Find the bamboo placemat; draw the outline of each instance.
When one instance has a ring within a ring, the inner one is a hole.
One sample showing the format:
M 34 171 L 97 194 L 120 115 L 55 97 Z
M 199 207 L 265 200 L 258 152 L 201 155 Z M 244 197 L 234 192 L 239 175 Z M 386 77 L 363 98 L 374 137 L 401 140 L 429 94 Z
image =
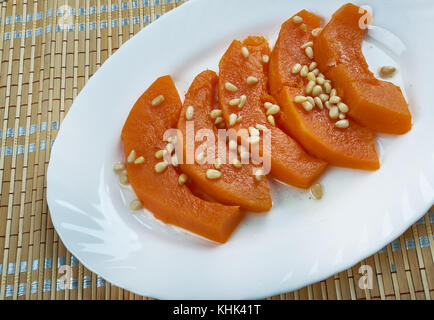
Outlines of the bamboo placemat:
M 1 146 L 0 153 L 0 299 L 152 299 L 139 296 L 112 285 L 97 275 L 85 269 L 78 260 L 67 251 L 53 228 L 46 200 L 46 174 L 51 148 L 62 121 L 72 102 L 86 82 L 110 55 L 134 34 L 166 12 L 182 4 L 184 0 L 49 0 L 43 1 L 21 0 L 8 0 L 0 3 L 0 117 L 3 121 L 0 127 Z M 434 206 L 427 214 L 401 236 L 383 249 L 355 266 L 330 278 L 299 290 L 270 298 L 277 299 L 434 299 L 434 241 L 433 236 Z M 372 289 L 361 289 L 359 284 L 362 274 L 358 271 L 362 264 L 372 269 Z M 65 266 L 71 266 L 72 280 L 66 288 L 62 287 Z

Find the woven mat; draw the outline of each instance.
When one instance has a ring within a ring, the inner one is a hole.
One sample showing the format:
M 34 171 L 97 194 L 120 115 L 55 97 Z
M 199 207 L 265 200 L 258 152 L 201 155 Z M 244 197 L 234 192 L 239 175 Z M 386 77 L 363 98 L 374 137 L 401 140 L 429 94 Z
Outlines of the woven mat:
M 110 55 L 134 34 L 169 10 L 181 5 L 183 1 L 173 0 L 48 0 L 42 1 L 8 0 L 0 3 L 0 118 L 4 120 L 0 126 L 1 147 L 0 152 L 0 299 L 150 299 L 133 294 L 112 285 L 97 275 L 85 269 L 77 259 L 68 252 L 56 233 L 51 222 L 46 200 L 46 174 L 51 148 L 62 121 L 72 102 L 86 82 Z M 434 207 L 428 213 L 400 237 L 380 251 L 352 268 L 335 275 L 325 280 L 296 291 L 269 298 L 270 299 L 434 299 L 434 243 L 433 239 Z M 364 270 L 372 271 L 372 289 L 361 289 L 361 265 Z M 60 284 L 65 265 L 72 266 L 72 280 L 66 289 Z

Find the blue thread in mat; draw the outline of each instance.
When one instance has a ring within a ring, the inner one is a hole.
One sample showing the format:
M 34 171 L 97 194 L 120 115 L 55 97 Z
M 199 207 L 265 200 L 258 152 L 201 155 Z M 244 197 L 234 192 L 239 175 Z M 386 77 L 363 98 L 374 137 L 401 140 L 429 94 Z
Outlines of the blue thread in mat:
M 52 32 L 52 25 L 50 24 L 51 25 L 47 25 L 46 28 L 46 32 L 47 34 Z
M 129 18 L 123 18 L 122 21 L 122 26 L 126 26 L 129 25 Z
M 41 12 L 37 12 L 36 19 L 37 20 L 41 20 L 44 16 L 44 12 L 40 11 Z
M 127 10 L 129 7 L 128 2 L 123 2 L 121 5 L 122 10 Z
M 94 22 L 90 22 L 89 25 L 90 30 L 95 30 L 96 28 L 96 22 L 92 21 Z
M 86 8 L 82 7 L 83 8 L 79 8 L 79 15 L 85 15 L 86 13 Z
M 42 29 L 40 26 L 39 28 L 35 29 L 35 36 L 41 36 L 42 34 Z
M 101 5 L 100 12 L 102 13 L 106 13 L 108 10 L 108 6 L 106 4 L 102 4 L 104 5 Z
M 133 1 L 132 4 L 132 8 L 135 9 L 139 7 L 138 1 Z
M 139 16 L 135 16 L 134 18 L 133 16 L 133 24 L 135 25 L 140 23 L 140 17 Z
M 45 279 L 43 282 L 43 292 L 50 292 L 51 290 L 51 280 L 49 279 Z
M 401 250 L 401 246 L 400 241 L 399 239 L 394 239 L 396 240 L 392 241 L 391 246 L 393 252 Z
M 407 250 L 412 249 L 416 248 L 415 247 L 415 242 L 413 238 L 405 238 L 405 242 L 406 248 Z
M 149 7 L 150 3 L 150 0 L 143 0 L 143 6 L 148 7 Z
M 58 261 L 57 264 L 58 268 L 62 267 L 62 266 L 66 265 L 66 257 L 58 257 Z
M 5 25 L 8 25 L 12 23 L 12 17 L 11 16 L 7 16 L 5 19 Z
M 44 269 L 48 269 L 52 268 L 52 258 L 45 258 L 44 265 Z
M 103 287 L 107 284 L 106 283 L 105 279 L 104 279 L 99 276 L 97 278 L 97 287 Z
M 16 32 L 15 30 L 14 37 L 16 39 L 20 39 L 22 34 L 23 33 L 19 30 L 17 30 Z
M 78 261 L 76 257 L 75 259 L 75 256 L 71 256 L 71 264 L 70 262 L 71 267 L 74 267 L 78 265 Z
M 73 24 L 69 24 L 67 27 L 67 31 L 70 32 L 76 31 L 75 30 L 75 25 Z
M 28 13 L 26 17 L 26 20 L 27 22 L 31 22 L 33 19 L 33 14 L 32 13 Z
M 25 38 L 31 38 L 33 33 L 33 30 L 31 29 L 27 29 L 29 30 L 26 30 L 25 34 Z
M 72 290 L 76 290 L 78 287 L 78 278 L 71 278 L 70 281 L 70 288 L 68 289 Z
M 145 15 L 144 17 L 144 21 L 145 23 L 149 23 L 151 20 L 150 15 Z
M 8 128 L 6 131 L 6 138 L 10 138 L 14 137 L 14 128 Z
M 424 235 L 419 237 L 419 241 L 421 248 L 429 247 L 430 243 L 429 245 L 429 240 L 427 235 Z
M 87 275 L 83 277 L 83 287 L 84 289 L 91 288 L 92 283 L 91 282 L 91 276 Z
M 53 9 L 51 8 L 47 10 L 47 17 L 52 17 L 53 13 Z
M 110 10 L 114 11 L 117 11 L 118 9 L 118 4 L 114 3 L 113 5 L 112 3 L 112 9 Z
M 112 27 L 118 27 L 118 20 L 117 19 L 113 19 L 112 22 Z
M 84 23 L 80 23 L 78 27 L 79 32 L 80 31 L 84 31 L 86 28 L 86 24 Z
M 39 286 L 38 281 L 32 281 L 31 286 L 31 294 L 33 294 L 37 293 L 38 289 Z
M 101 20 L 100 27 L 102 29 L 106 29 L 108 26 L 108 22 L 107 20 L 103 20 L 102 22 Z
M 27 261 L 22 261 L 20 264 L 20 273 L 28 272 L 27 271 L 28 264 Z
M 23 154 L 24 154 L 25 147 L 23 146 L 25 145 L 18 145 L 17 148 L 17 153 L 18 155 Z
M 39 259 L 35 259 L 34 261 L 33 259 L 32 266 L 32 271 L 38 270 L 39 268 Z
M 34 152 L 36 148 L 36 144 L 35 143 L 31 143 L 30 145 L 29 143 L 29 152 Z
M 16 15 L 15 20 L 16 23 L 20 23 L 23 22 L 23 16 L 21 14 L 17 14 L 19 15 Z
M 26 283 L 20 283 L 18 286 L 18 296 L 22 296 L 25 295 L 27 287 Z
M 15 263 L 9 263 L 8 265 L 7 274 L 13 274 L 15 273 L 15 269 L 16 265 Z
M 13 294 L 13 285 L 11 284 L 7 285 L 6 284 L 5 293 L 5 297 L 11 297 Z
M 90 15 L 94 14 L 98 11 L 97 10 L 96 6 L 92 6 L 91 8 L 90 6 L 89 13 Z
M 46 146 L 46 142 L 47 141 L 44 140 L 40 141 L 39 151 L 40 150 L 45 150 Z
M 11 39 L 11 33 L 9 32 L 5 32 L 4 36 L 4 40 L 6 41 Z

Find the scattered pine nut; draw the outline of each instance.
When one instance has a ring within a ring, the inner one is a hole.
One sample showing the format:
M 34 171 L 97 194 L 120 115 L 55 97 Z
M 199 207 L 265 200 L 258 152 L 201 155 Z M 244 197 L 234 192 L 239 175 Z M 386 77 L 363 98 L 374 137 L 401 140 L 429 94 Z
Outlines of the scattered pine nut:
M 133 163 L 136 158 L 136 152 L 134 149 L 132 150 L 131 151 L 127 158 L 127 162 L 129 163 Z
M 259 136 L 260 134 L 259 130 L 254 127 L 249 127 L 248 130 L 251 136 Z
M 262 169 L 258 169 L 257 171 L 256 169 L 254 176 L 255 174 L 255 178 L 258 182 L 259 181 L 263 178 L 262 177 L 264 174 Z
M 307 79 L 310 81 L 316 81 L 317 79 L 314 73 L 313 72 L 309 72 L 307 76 Z
M 187 106 L 186 113 L 186 118 L 187 120 L 191 120 L 193 118 L 194 112 L 194 108 L 193 106 L 189 106 L 188 108 Z
M 314 107 L 315 103 L 314 98 L 310 96 L 305 97 L 307 98 L 307 102 L 308 100 Z
M 204 151 L 200 152 L 196 157 L 196 159 L 199 163 L 200 162 L 204 159 L 205 155 Z
M 241 168 L 242 167 L 242 163 L 237 159 L 233 160 L 233 161 L 232 165 L 237 168 Z
M 339 119 L 342 120 L 343 120 L 347 117 L 346 116 L 344 113 L 340 113 L 339 115 Z
M 121 174 L 119 178 L 120 183 L 124 185 L 127 185 L 129 183 L 128 176 L 125 174 Z
M 168 164 L 166 161 L 161 161 L 163 162 L 158 162 L 155 166 L 154 168 L 157 173 L 162 173 L 167 168 Z
M 294 100 L 294 102 L 298 103 L 302 103 L 308 100 L 307 99 L 305 96 L 296 96 Z
M 166 148 L 167 152 L 171 155 L 172 153 L 175 149 L 174 145 L 170 143 L 169 142 L 166 146 Z
M 337 119 L 339 115 L 339 111 L 338 107 L 334 106 L 330 108 L 329 115 L 331 119 Z
M 268 130 L 268 129 L 265 125 L 259 124 L 257 124 L 255 125 L 256 129 L 264 131 Z
M 324 108 L 322 100 L 318 97 L 316 97 L 314 98 L 315 104 L 320 110 L 324 110 L 322 109 Z
M 236 123 L 238 123 L 242 120 L 242 116 L 238 116 L 236 120 Z
M 224 119 L 222 117 L 218 116 L 215 120 L 214 124 L 215 123 L 217 125 L 223 123 Z
M 302 103 L 303 108 L 307 111 L 311 111 L 313 109 L 314 105 L 312 104 L 310 103 L 312 102 L 306 101 Z
M 320 94 L 319 97 L 322 101 L 324 103 L 327 101 L 329 101 L 329 95 L 328 95 L 324 93 L 322 94 Z
M 315 58 L 314 57 L 314 53 L 312 47 L 306 47 L 305 52 L 307 56 L 311 59 Z
M 241 51 L 243 56 L 246 58 L 250 57 L 249 56 L 249 51 L 247 47 L 242 47 Z
M 320 200 L 323 196 L 323 189 L 321 184 L 317 183 L 312 186 L 310 190 L 312 194 L 315 198 L 315 199 Z
M 324 85 L 325 92 L 328 94 L 331 94 L 332 88 L 331 84 L 329 83 L 331 82 L 325 82 Z
M 303 32 L 307 32 L 307 28 L 306 23 L 305 25 L 304 23 L 300 25 L 299 29 L 303 31 Z
M 221 167 L 221 160 L 220 158 L 216 158 L 214 163 L 214 167 L 217 169 L 220 169 Z
M 302 49 L 306 49 L 308 47 L 312 47 L 313 46 L 313 42 L 311 41 L 309 42 L 308 42 L 302 45 L 301 48 Z
M 311 94 L 314 87 L 315 87 L 316 83 L 317 82 L 311 81 L 310 80 L 306 86 L 305 90 L 306 94 Z
M 262 56 L 262 62 L 266 64 L 269 62 L 269 56 L 265 54 Z
M 326 80 L 322 77 L 318 76 L 316 79 L 316 82 L 320 85 L 324 85 L 325 81 Z
M 206 173 L 207 178 L 210 179 L 217 179 L 221 177 L 221 172 L 217 170 L 213 169 L 208 169 Z
M 134 199 L 136 200 L 133 200 L 130 204 L 130 206 L 129 206 L 132 211 L 136 211 L 141 209 L 142 208 L 142 204 L 140 200 Z
M 268 122 L 272 125 L 275 126 L 275 121 L 274 116 L 270 115 L 267 117 Z
M 264 108 L 267 109 L 268 109 L 274 105 L 270 102 L 265 102 L 264 104 Z
M 339 128 L 348 128 L 349 126 L 349 121 L 346 119 L 342 120 L 340 120 L 335 123 L 335 126 Z
M 259 81 L 256 77 L 252 76 L 249 76 L 246 81 L 248 85 L 249 84 L 250 85 L 258 83 Z
M 336 96 L 337 94 L 337 92 L 335 88 L 331 89 L 330 93 L 330 97 Z
M 241 160 L 248 160 L 250 157 L 250 155 L 248 151 L 242 151 L 241 150 L 240 155 Z
M 318 76 L 320 72 L 319 73 L 319 69 L 315 68 L 312 72 L 317 76 Z
M 303 18 L 299 16 L 294 16 L 292 20 L 293 20 L 294 23 L 299 24 L 303 22 Z
M 177 136 L 171 136 L 167 138 L 167 142 L 171 144 L 175 144 L 177 141 Z
M 210 112 L 210 116 L 212 119 L 216 119 L 216 118 L 221 116 L 222 114 L 222 110 L 218 109 L 215 109 Z
M 232 113 L 229 118 L 229 125 L 232 126 L 235 124 L 237 119 L 237 115 L 234 113 Z
M 313 62 L 309 65 L 309 71 L 312 71 L 316 69 L 317 65 L 317 64 L 315 61 Z
M 303 77 L 307 77 L 308 73 L 309 75 L 309 70 L 308 66 L 304 65 L 301 70 L 300 73 L 301 76 Z
M 152 100 L 152 106 L 157 106 L 161 104 L 164 100 L 164 96 L 162 95 L 160 95 L 158 96 Z
M 325 104 L 326 107 L 329 111 L 332 107 L 332 106 L 329 101 L 326 101 Z
M 167 153 L 167 150 L 158 150 L 155 154 L 155 158 L 160 159 L 164 157 Z
M 134 164 L 140 164 L 145 162 L 145 160 L 143 156 L 138 157 L 136 160 L 135 158 Z
M 298 64 L 298 63 L 294 65 L 291 71 L 292 71 L 293 74 L 296 74 L 300 72 L 302 68 L 301 64 Z
M 237 141 L 235 140 L 230 140 L 229 143 L 229 150 L 237 150 Z
M 348 106 L 344 103 L 340 102 L 341 103 L 337 103 L 339 104 L 337 105 L 340 112 L 343 113 L 347 113 L 349 110 Z
M 312 90 L 312 96 L 316 97 L 323 93 L 323 90 L 321 86 L 319 85 L 315 85 Z
M 312 30 L 312 34 L 315 38 L 316 37 L 321 33 L 322 29 L 323 28 L 316 28 Z
M 235 99 L 230 100 L 229 104 L 232 106 L 234 106 L 239 105 L 240 101 L 240 100 L 239 98 L 235 98 Z
M 280 112 L 280 107 L 277 105 L 273 105 L 272 107 L 268 108 L 267 113 L 266 111 L 266 115 L 274 115 Z
M 329 100 L 331 104 L 338 104 L 341 100 L 341 98 L 335 95 L 332 95 Z
M 259 143 L 260 139 L 260 137 L 258 136 L 251 136 L 247 138 L 247 142 L 250 144 L 255 144 Z
M 392 66 L 384 66 L 380 68 L 379 73 L 382 78 L 389 78 L 393 76 L 396 71 L 396 68 Z
M 125 165 L 122 163 L 117 163 L 113 165 L 113 170 L 116 172 L 120 172 L 124 170 L 125 170 Z
M 188 180 L 189 178 L 187 174 L 183 173 L 179 176 L 178 180 L 178 184 L 181 185 L 185 184 Z
M 242 108 L 246 102 L 247 98 L 246 95 L 241 95 L 240 98 L 240 103 L 238 105 L 239 108 Z
M 235 92 L 239 89 L 236 86 L 229 82 L 226 82 L 225 85 L 225 89 L 232 92 Z
M 178 158 L 176 154 L 174 154 L 171 158 L 171 165 L 175 167 L 177 167 L 179 163 L 178 162 Z

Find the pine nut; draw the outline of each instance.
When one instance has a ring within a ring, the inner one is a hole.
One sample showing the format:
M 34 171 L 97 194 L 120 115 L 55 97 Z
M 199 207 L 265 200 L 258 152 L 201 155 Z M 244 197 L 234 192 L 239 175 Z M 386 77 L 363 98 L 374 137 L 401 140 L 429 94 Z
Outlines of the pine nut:
M 236 86 L 229 82 L 226 82 L 225 85 L 225 89 L 232 92 L 235 92 L 239 89 Z
M 298 103 L 302 103 L 308 100 L 307 99 L 305 96 L 296 96 L 294 100 L 294 102 Z
M 179 163 L 178 164 L 178 159 L 177 154 L 174 154 L 171 158 L 171 165 L 175 167 L 177 167 Z
M 316 81 L 317 79 L 314 73 L 313 72 L 309 72 L 307 76 L 307 79 L 310 81 Z
M 186 113 L 186 118 L 187 120 L 191 120 L 193 118 L 194 112 L 194 108 L 193 106 L 189 106 L 188 108 L 187 106 Z
M 266 64 L 269 63 L 269 56 L 265 54 L 262 56 L 262 62 Z
M 326 107 L 329 111 L 332 107 L 332 106 L 329 101 L 326 101 L 325 104 Z
M 169 154 L 170 155 L 171 155 L 175 148 L 173 144 L 169 143 L 170 144 L 167 144 L 165 149 L 166 149 Z
M 249 49 L 248 51 L 247 47 L 242 47 L 241 51 L 243 56 L 246 58 L 250 57 L 249 56 Z
M 257 124 L 255 125 L 256 129 L 264 131 L 268 130 L 268 129 L 265 125 L 259 124 Z
M 131 151 L 127 158 L 127 162 L 129 163 L 133 163 L 136 158 L 136 152 L 134 149 L 132 150 Z
M 272 107 L 268 108 L 267 113 L 266 111 L 266 115 L 274 115 L 280 112 L 280 107 L 277 105 L 273 105 Z
M 206 173 L 207 178 L 210 179 L 217 179 L 221 177 L 221 172 L 217 170 L 213 169 L 208 169 Z
M 220 169 L 221 167 L 221 160 L 220 158 L 216 158 L 214 163 L 214 167 L 217 169 Z
M 336 106 L 332 106 L 334 107 L 331 107 L 329 113 L 329 117 L 332 119 L 337 119 L 339 115 L 339 110 Z
M 337 90 L 333 88 L 334 89 L 331 89 L 330 93 L 330 97 L 336 96 L 337 94 Z
M 249 152 L 245 151 L 241 151 L 240 154 L 241 161 L 242 160 L 247 160 L 251 157 L 250 156 Z
M 335 123 L 335 126 L 339 128 L 348 128 L 349 126 L 349 121 L 345 119 L 344 120 L 340 120 Z
M 117 163 L 113 165 L 113 170 L 116 172 L 120 172 L 124 170 L 125 170 L 125 165 L 122 163 Z
M 312 48 L 313 47 L 307 47 L 305 50 L 306 55 L 311 59 L 315 58 L 314 57 L 314 52 Z
M 239 108 L 242 108 L 246 102 L 247 98 L 246 95 L 241 95 L 240 98 L 240 103 L 238 105 Z
M 229 150 L 237 150 L 237 141 L 233 140 L 230 140 L 229 143 Z
M 240 101 L 240 100 L 241 99 L 238 98 L 230 100 L 229 104 L 232 106 L 234 106 L 239 105 Z
M 142 208 L 142 204 L 140 200 L 134 199 L 136 200 L 133 200 L 130 204 L 130 206 L 129 206 L 132 211 L 136 211 L 141 209 Z
M 259 143 L 260 139 L 260 137 L 258 136 L 251 136 L 247 138 L 247 142 L 250 144 L 255 144 Z
M 167 169 L 168 163 L 165 161 L 161 161 L 163 162 L 158 162 L 155 166 L 154 168 L 157 173 L 160 173 Z
M 312 47 L 313 46 L 313 42 L 311 41 L 309 42 L 308 42 L 302 45 L 301 48 L 302 49 L 306 49 L 308 47 Z
M 262 177 L 264 174 L 262 169 L 258 169 L 257 171 L 256 169 L 254 176 L 255 174 L 255 178 L 257 181 L 261 181 Z
M 129 183 L 128 176 L 125 174 L 121 174 L 119 178 L 120 183 L 124 185 L 127 185 Z
M 307 111 L 311 111 L 313 109 L 314 105 L 310 104 L 312 103 L 308 101 L 304 101 L 306 102 L 302 103 L 303 108 Z
M 318 70 L 317 68 L 312 71 L 316 76 L 318 76 L 320 72 L 319 73 L 319 68 Z
M 199 163 L 200 162 L 204 159 L 205 155 L 204 151 L 200 152 L 198 155 L 197 153 L 196 159 Z
M 348 106 L 344 103 L 340 102 L 341 103 L 337 103 L 339 104 L 337 105 L 340 111 L 340 112 L 345 113 L 347 113 L 349 110 Z
M 329 101 L 329 95 L 328 95 L 324 93 L 322 94 L 320 94 L 319 98 L 325 103 L 327 101 Z
M 215 109 L 210 112 L 210 116 L 212 119 L 216 119 L 216 118 L 221 116 L 222 114 L 222 110 L 218 109 Z
M 396 68 L 391 66 L 384 66 L 380 68 L 379 73 L 382 78 L 388 78 L 393 76 L 396 71 Z
M 323 90 L 321 86 L 319 85 L 315 85 L 313 89 L 312 90 L 312 96 L 316 97 L 323 93 Z
M 317 82 L 311 81 L 310 80 L 306 86 L 305 91 L 306 94 L 311 94 L 314 87 L 315 87 L 316 83 Z
M 253 76 L 249 76 L 246 81 L 248 85 L 250 85 L 255 84 L 259 82 L 258 78 L 257 78 Z
M 332 90 L 332 86 L 331 86 L 330 82 L 325 82 L 324 85 L 325 92 L 328 94 L 330 94 Z
M 309 73 L 309 69 L 308 66 L 304 65 L 301 70 L 300 73 L 301 76 L 303 77 L 307 77 L 308 73 Z
M 303 22 L 303 18 L 302 18 L 299 16 L 294 16 L 293 18 L 293 22 L 297 24 L 299 24 Z
M 165 150 L 158 150 L 155 154 L 155 158 L 160 159 L 164 157 L 167 153 L 167 151 Z
M 312 35 L 315 37 L 319 36 L 320 32 L 321 34 L 322 28 L 316 28 L 312 30 Z
M 332 95 L 329 100 L 331 104 L 338 104 L 341 100 L 341 98 L 335 95 Z
M 320 85 L 324 85 L 325 81 L 326 80 L 322 77 L 318 76 L 316 79 L 316 82 Z
M 161 104 L 164 100 L 164 96 L 162 95 L 160 95 L 158 96 L 152 100 L 152 106 L 157 106 Z
M 317 64 L 315 61 L 313 62 L 309 65 L 309 71 L 312 71 L 316 69 L 317 65 Z
M 251 136 L 259 136 L 260 134 L 259 130 L 254 127 L 249 127 L 248 129 Z
M 318 97 L 315 97 L 314 100 L 317 107 L 321 110 L 323 110 L 324 107 L 323 104 L 322 100 Z
M 346 116 L 344 113 L 340 113 L 339 115 L 339 119 L 342 120 L 343 120 L 347 117 Z
M 223 123 L 224 119 L 222 117 L 218 116 L 215 120 L 214 124 L 215 123 L 217 125 Z
M 270 115 L 267 117 L 268 122 L 272 125 L 275 126 L 275 121 L 274 116 Z
M 241 168 L 242 167 L 242 163 L 237 159 L 234 159 L 232 165 L 237 168 Z
M 188 180 L 189 178 L 187 174 L 183 173 L 179 176 L 178 180 L 178 184 L 181 185 L 185 184 Z
M 307 28 L 306 23 L 305 25 L 304 23 L 300 25 L 299 29 L 303 31 L 303 32 L 307 32 Z
M 177 141 L 177 136 L 169 136 L 171 137 L 167 138 L 167 142 L 169 142 L 171 144 L 175 144 Z
M 232 126 L 235 124 L 237 119 L 237 115 L 234 113 L 232 113 L 229 118 L 229 125 Z
M 242 116 L 238 116 L 236 120 L 236 124 L 237 123 L 241 122 L 242 118 Z
M 145 160 L 143 156 L 138 157 L 136 160 L 135 158 L 134 164 L 140 164 L 145 162 Z
M 323 196 L 323 189 L 321 184 L 317 183 L 312 186 L 310 190 L 312 194 L 315 198 L 315 199 L 320 200 Z
M 267 109 L 268 109 L 274 105 L 270 102 L 265 102 L 264 104 L 264 108 Z
M 292 71 L 290 71 L 294 74 L 296 74 L 300 72 L 302 68 L 301 64 L 298 63 L 296 64 L 292 67 Z

